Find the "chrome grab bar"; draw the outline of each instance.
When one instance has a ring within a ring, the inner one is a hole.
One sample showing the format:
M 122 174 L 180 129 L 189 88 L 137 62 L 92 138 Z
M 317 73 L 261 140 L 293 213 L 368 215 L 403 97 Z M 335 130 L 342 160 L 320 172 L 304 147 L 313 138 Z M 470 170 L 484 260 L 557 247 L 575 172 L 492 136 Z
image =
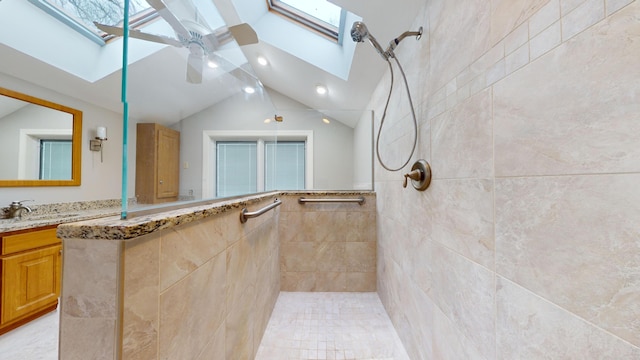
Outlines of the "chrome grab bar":
M 307 203 L 333 203 L 344 202 L 349 203 L 356 202 L 360 204 L 358 205 L 363 205 L 365 201 L 365 197 L 353 198 L 345 198 L 341 199 L 333 198 L 334 199 L 328 198 L 317 198 L 309 199 L 302 197 L 298 198 L 298 203 L 302 204 Z
M 240 220 L 241 224 L 246 222 L 248 218 L 252 218 L 257 217 L 278 206 L 282 204 L 281 200 L 276 199 L 273 203 L 257 211 L 252 212 L 248 212 L 247 208 L 243 208 L 240 214 Z

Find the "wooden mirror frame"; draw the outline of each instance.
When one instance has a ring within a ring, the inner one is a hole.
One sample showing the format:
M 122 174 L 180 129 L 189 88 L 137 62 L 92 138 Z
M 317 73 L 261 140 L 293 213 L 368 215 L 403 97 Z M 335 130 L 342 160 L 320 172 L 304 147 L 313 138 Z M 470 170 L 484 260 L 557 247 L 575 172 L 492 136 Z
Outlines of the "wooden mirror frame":
M 81 154 L 82 132 L 82 111 L 78 110 L 55 103 L 11 90 L 0 87 L 0 95 L 11 97 L 20 100 L 71 114 L 73 119 L 72 134 L 72 167 L 71 180 L 10 180 L 0 179 L 0 187 L 30 187 L 53 186 L 79 186 L 81 183 Z

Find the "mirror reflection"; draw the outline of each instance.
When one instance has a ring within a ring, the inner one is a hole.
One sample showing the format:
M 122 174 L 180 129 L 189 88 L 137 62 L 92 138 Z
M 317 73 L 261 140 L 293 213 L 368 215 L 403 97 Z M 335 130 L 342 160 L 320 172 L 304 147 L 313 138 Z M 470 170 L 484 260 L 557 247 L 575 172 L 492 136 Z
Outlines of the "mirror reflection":
M 11 156 L 2 156 L 0 160 L 0 186 L 40 186 L 63 185 L 79 185 L 80 181 L 79 146 L 80 140 L 81 112 L 67 107 L 6 89 L 0 88 L 0 151 Z

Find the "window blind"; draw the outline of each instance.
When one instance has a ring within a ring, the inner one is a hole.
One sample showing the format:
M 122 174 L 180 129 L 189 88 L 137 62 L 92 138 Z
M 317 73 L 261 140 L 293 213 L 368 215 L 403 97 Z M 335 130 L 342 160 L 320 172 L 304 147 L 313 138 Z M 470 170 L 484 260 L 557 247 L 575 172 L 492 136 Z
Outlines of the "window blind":
M 68 140 L 46 140 L 44 139 L 40 141 L 40 161 L 39 178 L 45 180 L 70 180 L 72 172 L 72 141 Z
M 257 142 L 216 142 L 216 197 L 225 197 L 234 196 L 257 192 Z
M 265 142 L 265 190 L 300 190 L 305 189 L 305 141 L 279 141 L 277 142 Z

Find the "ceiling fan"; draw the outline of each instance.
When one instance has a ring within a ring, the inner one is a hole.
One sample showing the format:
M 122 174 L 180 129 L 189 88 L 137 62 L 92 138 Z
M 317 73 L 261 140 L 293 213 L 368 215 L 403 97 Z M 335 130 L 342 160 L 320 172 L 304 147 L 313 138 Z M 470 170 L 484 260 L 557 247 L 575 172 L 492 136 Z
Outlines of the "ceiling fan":
M 209 60 L 219 63 L 225 61 L 222 57 L 214 54 L 222 45 L 234 39 L 241 46 L 258 43 L 257 35 L 250 25 L 245 23 L 228 27 L 224 26 L 214 30 L 210 29 L 195 7 L 190 4 L 194 14 L 194 20 L 186 19 L 178 19 L 166 6 L 163 0 L 145 0 L 173 29 L 176 34 L 177 39 L 171 37 L 146 33 L 135 29 L 129 30 L 130 37 L 189 49 L 186 77 L 189 83 L 198 84 L 202 82 L 202 76 L 204 67 Z M 124 34 L 123 28 L 96 23 L 94 23 L 99 29 L 109 34 L 120 36 Z M 232 64 L 230 68 L 236 68 Z M 189 2 L 191 0 L 183 0 Z

